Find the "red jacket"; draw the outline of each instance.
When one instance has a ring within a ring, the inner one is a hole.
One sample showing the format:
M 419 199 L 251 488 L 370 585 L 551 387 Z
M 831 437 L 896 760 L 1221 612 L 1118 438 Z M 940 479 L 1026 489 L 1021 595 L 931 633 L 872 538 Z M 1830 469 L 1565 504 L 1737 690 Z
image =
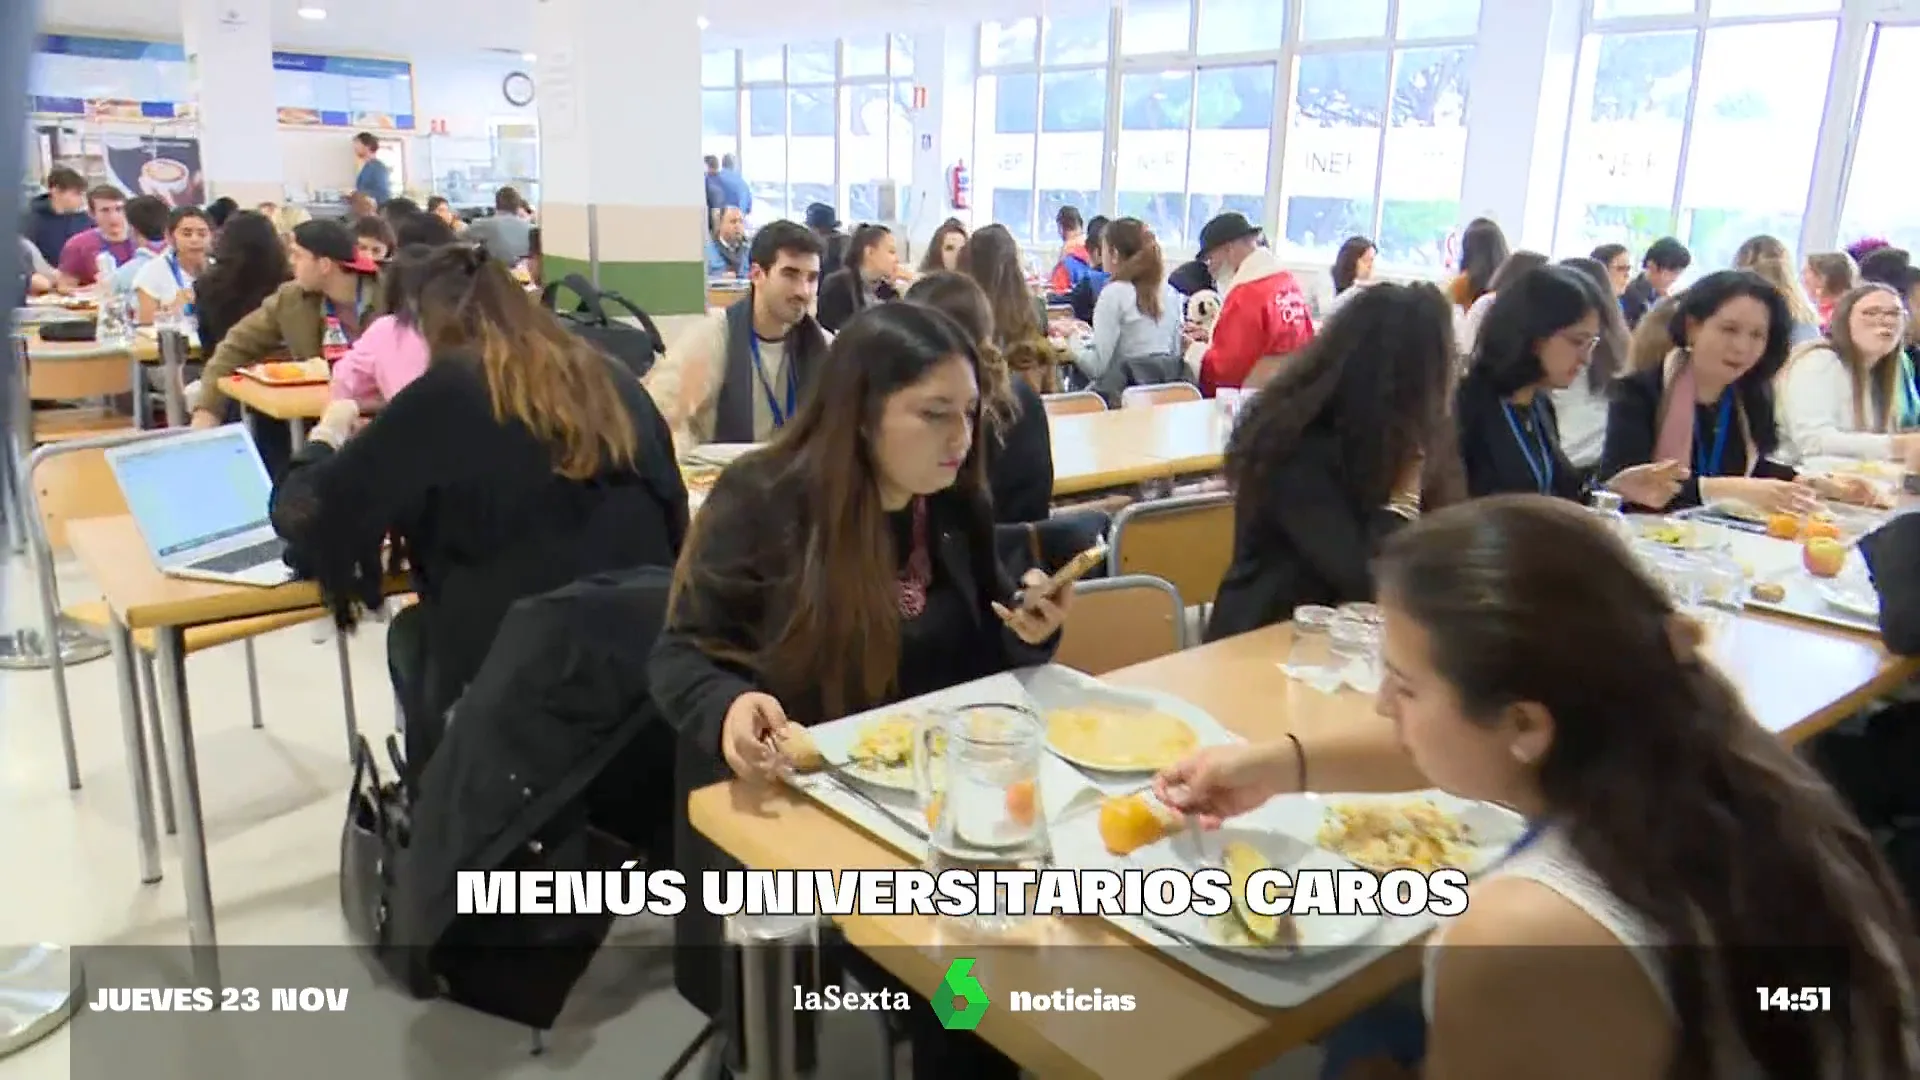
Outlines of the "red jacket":
M 1280 267 L 1275 256 L 1265 247 L 1252 252 L 1234 275 L 1201 362 L 1199 377 L 1201 392 L 1211 398 L 1220 387 L 1237 388 L 1243 385 L 1257 363 L 1265 357 L 1292 354 L 1311 341 L 1315 333 L 1309 305 L 1295 277 Z

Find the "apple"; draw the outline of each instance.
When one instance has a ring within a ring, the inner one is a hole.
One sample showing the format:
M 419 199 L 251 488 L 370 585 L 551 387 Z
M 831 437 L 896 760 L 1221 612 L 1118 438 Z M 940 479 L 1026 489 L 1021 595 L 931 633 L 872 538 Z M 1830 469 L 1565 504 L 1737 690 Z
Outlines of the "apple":
M 1838 576 L 1844 567 L 1847 556 L 1847 548 L 1837 540 L 1829 537 L 1813 537 L 1803 545 L 1803 563 L 1807 571 L 1816 577 L 1831 578 Z

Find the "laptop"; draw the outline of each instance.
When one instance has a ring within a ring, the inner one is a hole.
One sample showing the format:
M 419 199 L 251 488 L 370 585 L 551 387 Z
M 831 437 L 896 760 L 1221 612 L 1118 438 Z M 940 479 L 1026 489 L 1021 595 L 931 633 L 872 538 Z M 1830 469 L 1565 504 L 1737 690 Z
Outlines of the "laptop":
M 272 530 L 268 512 L 271 482 L 258 451 L 244 427 L 237 423 L 161 439 L 147 440 L 107 449 L 105 457 L 156 565 L 169 576 L 235 584 L 274 586 L 294 579 L 283 559 L 285 544 Z

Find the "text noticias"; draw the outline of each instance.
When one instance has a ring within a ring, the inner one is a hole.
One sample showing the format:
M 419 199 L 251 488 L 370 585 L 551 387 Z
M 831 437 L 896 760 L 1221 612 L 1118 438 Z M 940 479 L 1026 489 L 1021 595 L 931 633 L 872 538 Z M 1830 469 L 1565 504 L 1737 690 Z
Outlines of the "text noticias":
M 1225 914 L 1236 900 L 1225 869 L 955 870 L 737 870 L 701 872 L 700 903 L 713 915 L 942 915 L 956 917 L 991 912 L 1040 916 Z M 636 914 L 679 915 L 688 905 L 686 876 L 675 870 L 641 871 L 630 866 L 607 871 L 460 871 L 457 876 L 457 912 L 462 915 Z M 1259 915 L 1458 915 L 1467 910 L 1467 875 L 1458 869 L 1373 871 L 1353 869 L 1260 870 L 1249 876 L 1245 904 Z

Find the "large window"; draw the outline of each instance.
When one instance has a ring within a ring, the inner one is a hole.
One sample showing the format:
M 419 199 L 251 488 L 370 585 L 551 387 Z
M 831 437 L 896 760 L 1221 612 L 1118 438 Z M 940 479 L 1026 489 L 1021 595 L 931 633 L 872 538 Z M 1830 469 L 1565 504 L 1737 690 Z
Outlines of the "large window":
M 762 47 L 703 53 L 703 153 L 736 153 L 755 200 L 749 223 L 757 225 L 782 217 L 800 218 L 810 203 L 827 203 L 849 222 L 883 217 L 882 188 L 889 181 L 903 186 L 912 178 L 911 40 L 904 35 L 875 35 L 866 39 Z
M 975 145 L 979 164 L 973 181 L 976 217 L 1001 223 L 1023 242 L 1044 244 L 1052 234 L 1052 220 L 1062 207 L 1072 205 L 1091 217 L 1101 204 L 1107 112 L 1107 66 L 1111 33 L 1111 16 L 1104 12 L 1091 15 L 982 24 L 980 34 L 981 76 L 977 84 Z
M 1691 248 L 1698 271 L 1724 267 L 1742 240 L 1764 232 L 1797 246 L 1806 214 L 1836 38 L 1837 19 L 1806 16 L 1836 9 L 1834 0 L 1711 0 L 1702 16 L 1691 0 L 1594 0 L 1592 26 L 1582 47 L 1558 212 L 1557 249 L 1578 252 L 1613 241 L 1638 251 L 1662 235 L 1676 235 Z M 1634 30 L 1613 31 L 1608 19 L 1634 17 Z
M 1868 236 L 1880 237 L 1910 251 L 1920 250 L 1920 202 L 1914 199 L 1915 140 L 1906 116 L 1920 92 L 1920 26 L 1877 27 L 1870 47 L 1867 75 L 1839 226 L 1839 242 L 1844 245 Z
M 1302 46 L 1296 63 L 1285 138 L 1282 226 L 1285 247 L 1295 256 L 1329 259 L 1349 235 L 1374 236 L 1382 261 L 1405 267 L 1441 267 L 1447 259 L 1448 238 L 1458 225 L 1475 36 L 1481 0 L 1302 0 Z

